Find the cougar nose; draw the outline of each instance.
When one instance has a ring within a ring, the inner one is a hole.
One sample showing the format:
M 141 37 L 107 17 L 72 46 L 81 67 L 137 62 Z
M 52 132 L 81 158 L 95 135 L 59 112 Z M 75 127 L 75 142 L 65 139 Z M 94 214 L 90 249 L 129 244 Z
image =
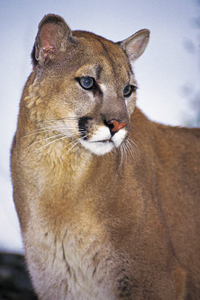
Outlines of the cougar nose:
M 122 122 L 118 120 L 114 119 L 113 119 L 109 121 L 108 120 L 107 124 L 110 130 L 113 134 L 117 132 L 122 128 L 128 125 L 127 124 L 126 122 Z

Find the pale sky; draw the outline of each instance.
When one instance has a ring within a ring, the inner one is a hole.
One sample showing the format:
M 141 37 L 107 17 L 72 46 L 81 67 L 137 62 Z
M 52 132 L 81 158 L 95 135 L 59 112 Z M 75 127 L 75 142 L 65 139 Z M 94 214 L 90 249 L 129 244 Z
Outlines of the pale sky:
M 23 86 L 31 70 L 30 55 L 39 23 L 43 16 L 48 13 L 60 14 L 66 21 L 72 30 L 80 29 L 94 32 L 116 42 L 125 39 L 140 29 L 147 28 L 151 31 L 150 42 L 144 54 L 135 64 L 135 72 L 139 87 L 138 100 L 138 105 L 150 119 L 167 124 L 178 125 L 183 125 L 183 115 L 189 114 L 189 108 L 187 98 L 180 92 L 185 84 L 195 92 L 199 89 L 200 75 L 197 54 L 195 48 L 192 54 L 186 51 L 183 45 L 186 41 L 192 41 L 196 46 L 199 31 L 192 26 L 192 20 L 199 15 L 199 7 L 195 4 L 195 0 L 110 0 L 87 0 L 83 1 L 65 0 L 37 0 L 33 1 L 11 0 L 0 0 L 0 16 L 1 24 L 0 39 L 1 43 L 0 52 L 1 56 L 0 83 L 1 100 L 0 105 L 0 135 L 1 139 L 0 156 L 0 249 L 7 249 L 11 251 L 23 251 L 17 219 L 12 200 L 12 194 L 9 171 L 9 150 L 16 126 L 18 107 Z

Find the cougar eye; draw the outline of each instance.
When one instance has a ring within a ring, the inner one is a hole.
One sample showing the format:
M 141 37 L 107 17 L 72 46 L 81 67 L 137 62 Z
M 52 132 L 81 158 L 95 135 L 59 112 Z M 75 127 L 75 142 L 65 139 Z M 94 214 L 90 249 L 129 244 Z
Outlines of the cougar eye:
M 82 87 L 87 90 L 89 90 L 93 88 L 95 84 L 95 80 L 91 77 L 83 77 L 79 79 L 79 82 Z
M 135 88 L 133 85 L 128 85 L 123 89 L 123 93 L 124 97 L 130 97 L 133 92 Z

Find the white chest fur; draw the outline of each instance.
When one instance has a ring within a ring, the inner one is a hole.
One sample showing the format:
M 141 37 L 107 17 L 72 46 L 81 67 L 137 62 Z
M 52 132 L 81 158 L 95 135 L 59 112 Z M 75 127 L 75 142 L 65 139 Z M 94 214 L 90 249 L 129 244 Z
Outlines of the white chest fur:
M 33 228 L 30 228 L 29 237 L 26 244 L 32 245 L 27 248 L 27 257 L 35 288 L 42 299 L 76 300 L 81 299 L 88 300 L 96 299 L 100 300 L 107 299 L 114 299 L 114 282 L 110 278 L 115 266 L 115 261 L 113 251 L 111 255 L 111 246 L 105 233 L 103 227 L 94 223 L 91 227 L 86 221 L 83 226 L 83 215 L 78 223 L 71 224 L 67 229 L 63 230 L 57 235 L 47 230 L 47 228 L 37 225 Z M 32 236 L 37 232 L 37 239 Z

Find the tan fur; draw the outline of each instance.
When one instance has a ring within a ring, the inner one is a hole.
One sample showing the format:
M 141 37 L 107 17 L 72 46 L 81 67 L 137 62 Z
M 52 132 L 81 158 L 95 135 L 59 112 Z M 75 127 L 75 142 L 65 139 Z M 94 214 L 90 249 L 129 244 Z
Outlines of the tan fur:
M 148 30 L 141 31 L 121 43 L 115 44 L 91 33 L 78 31 L 72 32 L 61 17 L 48 14 L 41 22 L 32 55 L 34 68 L 25 86 L 21 100 L 17 131 L 13 141 L 11 162 L 15 204 L 19 216 L 25 249 L 27 263 L 36 293 L 41 300 L 70 299 L 77 300 L 102 299 L 167 300 L 200 299 L 200 177 L 199 173 L 200 157 L 200 130 L 165 126 L 149 121 L 139 109 L 135 108 L 136 94 L 135 89 L 129 97 L 123 96 L 123 88 L 128 85 L 137 85 L 131 70 L 131 65 L 143 52 L 148 41 Z M 80 85 L 77 78 L 88 77 L 95 79 L 97 87 L 87 90 Z M 112 119 L 119 120 L 119 124 L 125 124 L 112 137 L 106 137 L 113 128 L 109 124 Z M 104 147 L 112 147 L 113 143 L 115 148 L 104 153 Z M 86 138 L 80 135 L 87 130 Z M 84 125 L 84 117 L 90 117 Z

